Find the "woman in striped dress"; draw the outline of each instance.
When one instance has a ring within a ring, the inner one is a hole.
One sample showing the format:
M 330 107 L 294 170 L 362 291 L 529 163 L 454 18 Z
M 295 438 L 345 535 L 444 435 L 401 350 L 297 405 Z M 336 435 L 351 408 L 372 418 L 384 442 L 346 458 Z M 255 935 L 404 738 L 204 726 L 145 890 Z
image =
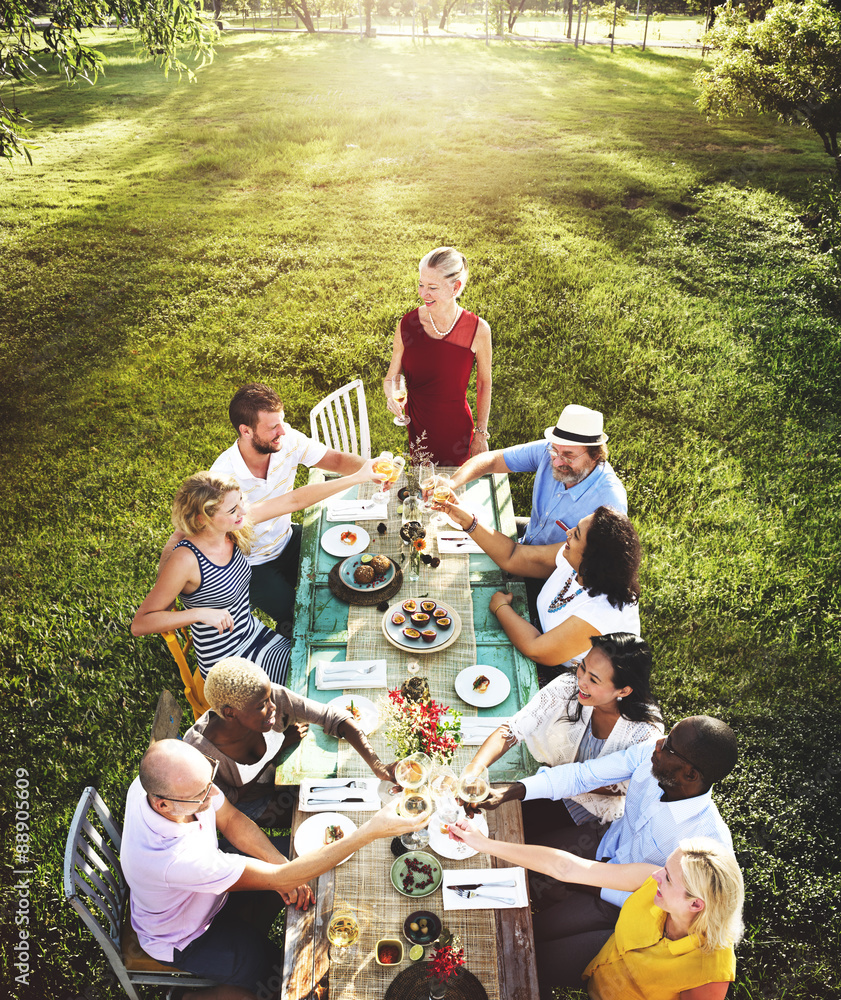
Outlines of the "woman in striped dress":
M 290 640 L 262 624 L 251 612 L 249 600 L 250 567 L 244 557 L 249 553 L 254 535 L 252 525 L 284 513 L 288 507 L 286 496 L 265 500 L 247 510 L 237 481 L 233 478 L 202 471 L 184 481 L 173 502 L 172 524 L 187 536 L 162 557 L 158 579 L 136 613 L 131 626 L 133 636 L 169 631 L 189 625 L 202 677 L 221 659 L 240 655 L 260 666 L 274 683 L 285 684 L 291 645 Z M 373 473 L 370 459 L 355 473 L 335 481 L 335 492 L 370 480 L 378 482 L 383 478 Z M 173 610 L 179 597 L 185 611 Z

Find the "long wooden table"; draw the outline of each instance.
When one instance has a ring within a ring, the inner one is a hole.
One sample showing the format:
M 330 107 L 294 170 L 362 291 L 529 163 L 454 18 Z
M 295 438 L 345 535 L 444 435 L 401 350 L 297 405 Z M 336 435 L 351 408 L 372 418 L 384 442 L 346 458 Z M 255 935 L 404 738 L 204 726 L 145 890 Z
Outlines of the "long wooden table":
M 390 599 L 392 605 L 410 596 L 446 600 L 461 609 L 462 634 L 447 652 L 417 656 L 434 698 L 470 715 L 510 717 L 537 693 L 534 665 L 512 647 L 488 607 L 492 592 L 508 585 L 525 608 L 524 587 L 506 580 L 497 566 L 484 554 L 443 556 L 440 570 L 423 567 L 417 584 L 405 579 L 401 592 Z M 387 844 L 370 844 L 344 867 L 324 875 L 313 885 L 317 904 L 306 913 L 288 911 L 283 994 L 285 1000 L 306 998 L 329 970 L 325 930 L 337 891 L 343 900 L 353 902 L 360 885 L 376 886 L 378 903 L 369 905 L 369 927 L 360 948 L 368 948 L 368 967 L 358 981 L 337 969 L 330 993 L 355 1000 L 380 1000 L 394 972 L 373 965 L 374 940 L 398 928 L 396 914 L 426 907 L 438 913 L 455 933 L 459 930 L 460 914 L 476 911 L 442 911 L 441 889 L 414 904 L 389 887 Z M 340 692 L 318 690 L 315 685 L 315 661 L 386 658 L 388 688 L 397 687 L 406 677 L 405 665 L 412 655 L 389 646 L 380 631 L 382 612 L 352 607 L 337 598 L 329 588 L 328 573 L 338 560 L 321 549 L 320 538 L 333 524 L 326 520 L 326 507 L 316 506 L 305 517 L 290 672 L 288 687 L 325 703 Z M 531 916 L 528 908 L 484 911 L 481 933 L 474 928 L 470 947 L 466 949 L 466 966 L 479 963 L 490 1000 L 526 1000 L 537 996 Z M 297 784 L 304 778 L 361 776 L 368 773 L 362 761 L 341 742 L 314 729 L 278 770 L 278 783 Z M 484 663 L 504 671 L 512 685 L 505 702 L 488 710 L 461 705 L 452 682 L 462 665 Z M 507 476 L 486 476 L 467 487 L 463 501 L 511 538 L 516 531 Z M 396 493 L 403 480 L 392 489 L 386 535 L 377 535 L 375 521 L 358 522 L 371 534 L 370 552 L 383 552 L 399 562 L 405 550 L 400 541 Z M 522 824 L 519 802 L 487 814 L 491 836 L 522 842 Z M 491 780 L 511 780 L 533 772 L 537 767 L 523 745 L 508 752 L 491 770 Z M 474 755 L 476 747 L 463 747 L 452 764 L 457 770 Z M 379 733 L 370 736 L 382 760 L 393 759 Z M 499 866 L 479 854 L 474 867 Z M 376 701 L 384 691 L 358 691 Z M 352 813 L 355 822 L 365 821 L 365 813 Z M 360 494 L 368 497 L 374 487 L 365 485 Z M 296 812 L 294 829 L 306 818 Z M 314 469 L 311 482 L 323 475 Z
M 311 883 L 316 899 L 308 911 L 287 910 L 286 921 L 282 1000 L 301 1000 L 312 995 L 314 989 L 323 982 L 329 971 L 328 943 L 326 931 L 336 896 L 336 870 L 331 870 Z M 493 910 L 499 997 L 505 1000 L 536 1000 L 539 994 L 534 957 L 532 920 L 529 908 Z M 490 836 L 502 840 L 523 843 L 521 804 L 515 800 L 487 813 Z M 405 900 L 407 913 L 413 909 L 430 909 L 441 917 L 445 925 L 455 932 L 459 930 L 459 914 L 467 911 L 442 911 L 440 889 L 431 895 L 417 900 Z M 376 939 L 397 928 L 376 925 L 379 915 L 376 911 L 373 915 L 374 924 L 360 940 L 360 950 L 370 951 Z M 370 872 L 371 879 L 388 880 L 388 870 Z M 301 814 L 296 810 L 293 825 L 293 833 L 308 814 Z M 508 868 L 507 863 L 491 858 L 491 868 Z M 404 962 L 394 968 L 395 975 L 407 967 L 409 961 L 404 955 Z M 363 997 L 359 1000 L 381 1000 L 385 989 L 376 996 Z M 469 950 L 465 956 L 467 969 L 472 966 Z M 487 860 L 479 855 L 484 867 Z M 410 946 L 404 941 L 404 952 Z M 392 973 L 390 968 L 383 975 Z

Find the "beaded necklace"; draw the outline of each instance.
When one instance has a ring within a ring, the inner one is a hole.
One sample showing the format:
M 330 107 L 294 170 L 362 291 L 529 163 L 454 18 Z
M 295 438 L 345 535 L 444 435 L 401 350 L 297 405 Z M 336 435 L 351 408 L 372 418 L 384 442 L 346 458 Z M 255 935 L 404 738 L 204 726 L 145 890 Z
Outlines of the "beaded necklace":
M 573 571 L 562 589 L 554 599 L 550 603 L 548 607 L 548 612 L 555 612 L 559 610 L 579 595 L 584 592 L 584 587 L 580 586 L 575 592 L 566 596 L 569 589 L 575 579 L 577 574 L 576 570 Z

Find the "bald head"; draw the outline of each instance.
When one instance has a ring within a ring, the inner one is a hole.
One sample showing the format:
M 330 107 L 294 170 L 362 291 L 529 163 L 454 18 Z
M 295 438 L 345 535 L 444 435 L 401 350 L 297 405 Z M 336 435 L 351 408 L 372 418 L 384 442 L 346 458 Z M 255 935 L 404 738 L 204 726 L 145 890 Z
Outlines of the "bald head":
M 148 795 L 164 798 L 170 797 L 184 799 L 198 798 L 209 782 L 212 768 L 207 758 L 193 746 L 176 739 L 164 739 L 152 744 L 142 759 L 140 767 L 140 783 Z
M 733 731 L 726 723 L 712 717 L 702 715 L 690 717 L 681 722 L 681 732 L 685 739 L 684 747 L 691 760 L 695 762 L 702 772 L 708 787 L 723 779 L 733 770 L 738 758 L 737 740 Z

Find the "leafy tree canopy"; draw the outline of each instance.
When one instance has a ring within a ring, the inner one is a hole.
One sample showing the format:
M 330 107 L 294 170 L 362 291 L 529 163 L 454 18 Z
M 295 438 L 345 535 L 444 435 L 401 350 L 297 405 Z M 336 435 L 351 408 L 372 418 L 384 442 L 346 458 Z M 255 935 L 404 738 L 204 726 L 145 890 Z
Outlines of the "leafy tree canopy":
M 30 124 L 9 94 L 14 94 L 14 84 L 35 78 L 57 64 L 70 82 L 80 79 L 93 83 L 105 67 L 101 55 L 83 41 L 82 32 L 88 27 L 105 25 L 113 21 L 130 25 L 136 30 L 139 43 L 157 59 L 166 74 L 171 70 L 193 79 L 193 71 L 180 59 L 180 49 L 189 48 L 202 63 L 211 59 L 215 34 L 192 0 L 57 0 L 51 7 L 51 14 L 41 19 L 32 16 L 34 5 L 26 0 L 0 0 L 0 156 L 10 159 L 24 155 L 31 161 Z
M 799 2 L 787 1 L 769 7 L 763 20 L 751 21 L 745 7 L 728 5 L 720 10 L 716 23 L 707 36 L 708 43 L 719 50 L 711 69 L 700 71 L 695 78 L 700 91 L 697 103 L 702 112 L 710 116 L 741 114 L 751 108 L 812 129 L 820 136 L 827 154 L 833 158 L 841 182 L 841 160 L 839 156 L 838 135 L 841 130 L 841 14 L 830 0 L 806 0 Z

